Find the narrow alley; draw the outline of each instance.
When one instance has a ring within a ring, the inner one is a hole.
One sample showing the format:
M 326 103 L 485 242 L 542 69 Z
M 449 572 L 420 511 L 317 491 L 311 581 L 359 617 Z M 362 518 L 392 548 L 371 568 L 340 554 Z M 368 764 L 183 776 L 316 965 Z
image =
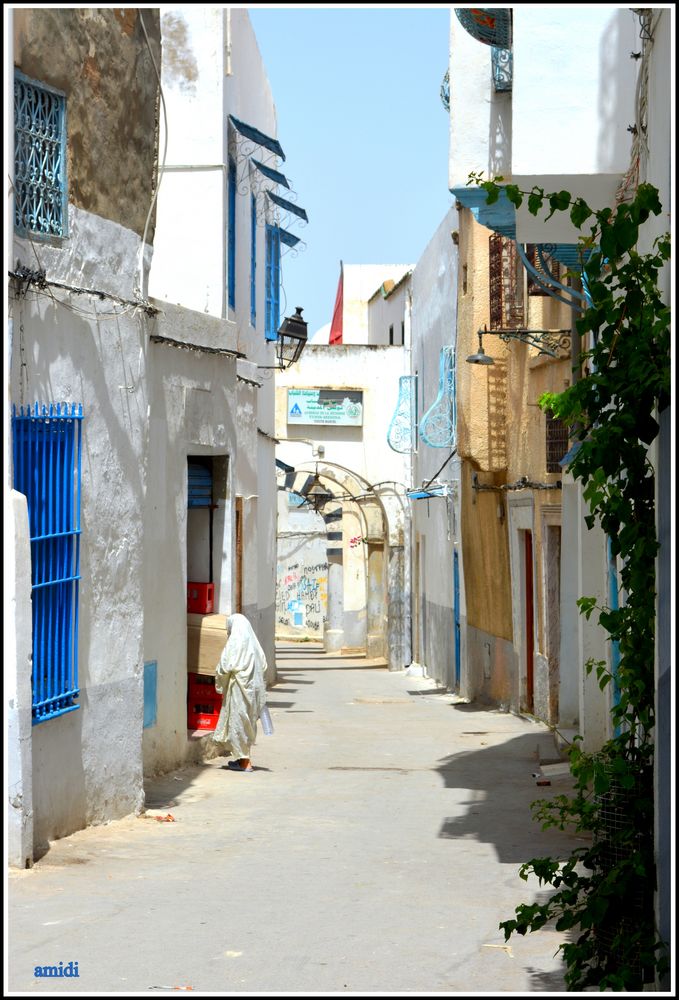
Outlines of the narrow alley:
M 78 977 L 50 979 L 49 992 L 102 993 L 184 989 L 236 993 L 309 991 L 318 992 L 526 993 L 564 990 L 560 962 L 555 954 L 563 936 L 550 929 L 505 943 L 498 924 L 537 891 L 517 878 L 518 865 L 534 856 L 569 852 L 576 844 L 562 832 L 542 832 L 529 814 L 532 800 L 561 791 L 567 778 L 554 766 L 549 787 L 536 787 L 536 775 L 554 753 L 553 735 L 542 723 L 464 702 L 429 679 L 386 670 L 378 661 L 324 655 L 317 644 L 278 647 L 278 682 L 268 695 L 275 733 L 259 739 L 253 751 L 254 774 L 232 774 L 221 756 L 146 783 L 146 813 L 83 830 L 55 842 L 31 870 L 10 872 L 10 990 L 40 993 L 44 988 L 35 966 L 77 963 Z

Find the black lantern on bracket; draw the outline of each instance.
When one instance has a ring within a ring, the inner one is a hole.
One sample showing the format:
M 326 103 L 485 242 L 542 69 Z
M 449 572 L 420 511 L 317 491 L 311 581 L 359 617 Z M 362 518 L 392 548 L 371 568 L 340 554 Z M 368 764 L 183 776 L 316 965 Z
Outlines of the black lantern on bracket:
M 279 366 L 282 370 L 288 368 L 299 360 L 307 341 L 307 324 L 302 317 L 302 307 L 297 307 L 294 316 L 285 318 L 278 331 L 278 338 L 276 348 L 276 354 Z
M 317 471 L 309 488 L 304 494 L 308 503 L 318 513 L 326 503 L 333 500 L 333 495 L 329 493 L 320 481 Z

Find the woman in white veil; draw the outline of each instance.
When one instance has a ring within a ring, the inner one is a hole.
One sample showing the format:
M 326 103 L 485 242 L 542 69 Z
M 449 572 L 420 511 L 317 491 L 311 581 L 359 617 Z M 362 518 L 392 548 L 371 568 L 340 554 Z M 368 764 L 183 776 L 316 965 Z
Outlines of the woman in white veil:
M 214 734 L 215 741 L 227 744 L 233 756 L 227 765 L 231 770 L 252 771 L 250 748 L 256 739 L 257 722 L 266 706 L 266 659 L 261 646 L 247 618 L 240 614 L 232 614 L 227 621 L 227 641 L 216 669 L 215 688 L 223 696 L 222 707 Z

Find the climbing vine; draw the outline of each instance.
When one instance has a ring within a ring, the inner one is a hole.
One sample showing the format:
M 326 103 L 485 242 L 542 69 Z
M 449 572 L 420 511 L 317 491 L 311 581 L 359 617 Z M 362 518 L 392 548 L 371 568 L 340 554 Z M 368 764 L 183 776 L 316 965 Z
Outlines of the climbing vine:
M 604 991 L 639 990 L 667 971 L 666 945 L 657 936 L 654 914 L 654 759 L 655 561 L 659 546 L 656 533 L 654 471 L 648 451 L 659 431 L 657 416 L 670 399 L 670 311 L 660 296 L 659 275 L 670 255 L 669 236 L 658 237 L 647 254 L 636 250 L 641 225 L 662 211 L 656 188 L 640 183 L 632 200 L 597 211 L 565 190 L 549 194 L 537 186 L 530 191 L 472 174 L 469 179 L 486 191 L 489 205 L 498 200 L 501 190 L 516 208 L 527 198 L 527 209 L 535 215 L 548 204 L 548 217 L 566 210 L 578 231 L 588 222 L 590 234 L 580 237 L 583 279 L 590 299 L 576 326 L 581 345 L 579 379 L 561 394 L 545 393 L 537 402 L 569 426 L 574 445 L 569 455 L 569 472 L 582 483 L 589 529 L 598 523 L 609 539 L 611 554 L 620 561 L 620 586 L 626 597 L 618 609 L 599 605 L 594 597 L 580 597 L 578 607 L 588 621 L 593 614 L 619 651 L 614 675 L 605 661 L 588 660 L 585 670 L 596 675 L 601 690 L 610 686 L 613 736 L 595 753 L 585 753 L 577 736 L 568 752 L 574 792 L 533 803 L 534 816 L 545 829 L 552 826 L 586 833 L 586 846 L 575 849 L 566 862 L 552 858 L 532 859 L 519 869 L 524 881 L 532 874 L 554 890 L 546 902 L 519 905 L 514 918 L 500 923 L 507 939 L 514 933 L 524 935 L 555 919 L 556 930 L 567 932 L 568 940 L 562 946 L 569 990 L 595 986 Z

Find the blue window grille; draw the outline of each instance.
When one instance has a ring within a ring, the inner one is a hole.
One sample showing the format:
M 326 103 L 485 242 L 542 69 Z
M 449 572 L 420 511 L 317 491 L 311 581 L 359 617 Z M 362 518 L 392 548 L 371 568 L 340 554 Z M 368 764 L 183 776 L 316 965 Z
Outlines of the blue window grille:
M 18 235 L 35 234 L 43 236 L 67 237 L 66 158 L 66 117 L 65 96 L 62 92 L 31 80 L 15 69 L 14 88 L 14 136 L 15 152 L 14 175 L 15 203 L 15 228 Z
M 256 198 L 253 193 L 251 196 L 251 255 L 250 278 L 250 321 L 253 328 L 256 324 L 256 245 L 257 217 Z
M 267 224 L 266 229 L 266 291 L 265 336 L 267 341 L 273 341 L 277 340 L 280 317 L 280 235 L 278 226 Z
M 423 416 L 419 429 L 420 436 L 427 446 L 438 448 L 449 447 L 456 447 L 456 397 L 455 374 L 455 359 L 453 346 L 445 346 L 440 349 L 439 362 L 439 391 L 436 400 Z
M 513 57 L 511 49 L 492 46 L 491 51 L 491 62 L 494 90 L 497 92 L 511 92 L 513 79 Z
M 396 409 L 392 418 L 387 435 L 387 443 L 392 450 L 401 453 L 407 453 L 416 449 L 417 445 L 417 375 L 409 375 L 399 377 L 399 392 Z
M 235 309 L 236 261 L 236 162 L 229 157 L 228 168 L 228 304 L 230 308 Z
M 78 600 L 79 580 L 82 404 L 40 406 L 36 403 L 34 407 L 13 407 L 12 421 L 13 443 L 14 488 L 27 497 L 31 551 L 33 638 L 32 703 L 33 725 L 78 708 Z

